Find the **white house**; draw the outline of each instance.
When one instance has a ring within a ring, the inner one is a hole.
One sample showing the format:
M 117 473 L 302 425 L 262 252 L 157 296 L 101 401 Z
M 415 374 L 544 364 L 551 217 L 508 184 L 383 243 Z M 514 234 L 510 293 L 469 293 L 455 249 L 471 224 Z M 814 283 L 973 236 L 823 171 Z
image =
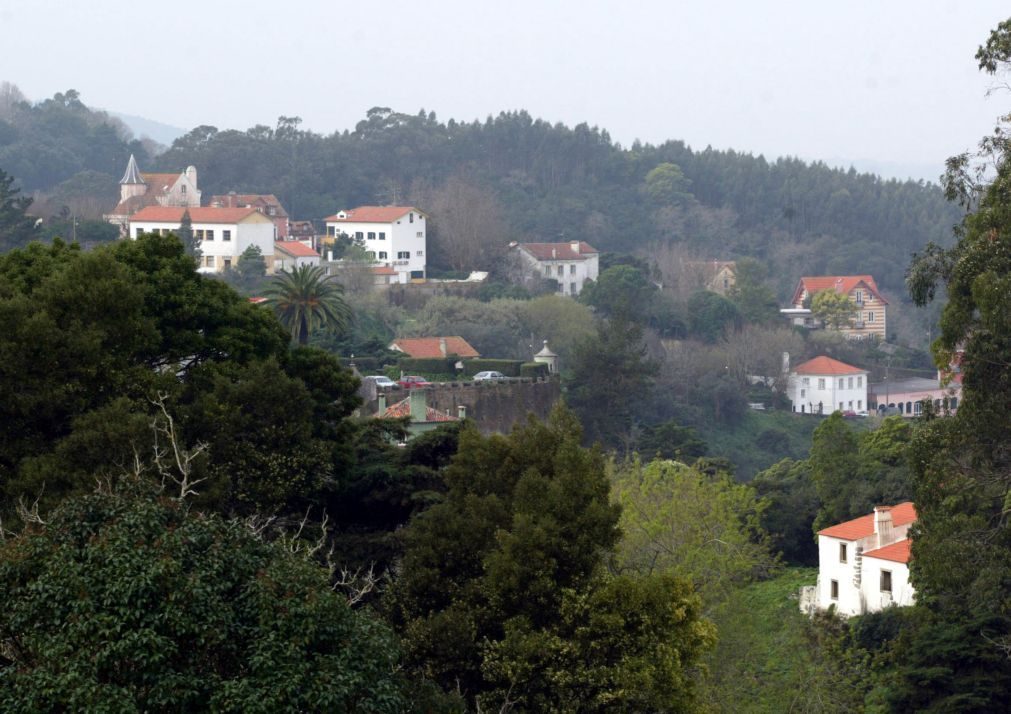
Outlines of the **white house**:
M 561 243 L 514 243 L 509 246 L 517 251 L 525 274 L 556 280 L 558 293 L 575 296 L 580 293 L 586 281 L 596 280 L 599 274 L 599 252 L 587 243 L 582 241 L 572 241 Z
M 381 266 L 392 267 L 401 277 L 395 282 L 405 282 L 409 278 L 424 278 L 426 274 L 427 250 L 427 215 L 415 207 L 405 206 L 363 206 L 348 210 L 344 210 L 325 218 L 327 238 L 331 242 L 343 233 L 361 243 L 372 259 Z
M 219 272 L 236 264 L 240 255 L 249 247 L 254 246 L 259 248 L 266 263 L 268 272 L 274 272 L 274 222 L 254 208 L 234 208 L 149 206 L 132 215 L 129 222 L 129 237 L 135 239 L 144 233 L 157 233 L 166 234 L 179 231 L 184 213 L 189 213 L 193 233 L 200 242 L 201 254 L 201 272 Z
M 910 501 L 893 506 L 878 506 L 873 513 L 818 531 L 819 559 L 819 574 L 816 586 L 802 589 L 801 608 L 810 611 L 814 609 L 826 610 L 831 607 L 844 616 L 859 615 L 880 610 L 891 605 L 905 606 L 914 604 L 915 593 L 909 581 L 910 540 L 907 533 L 917 517 L 914 505 Z
M 299 241 L 280 241 L 274 243 L 274 264 L 275 270 L 283 270 L 290 271 L 295 268 L 307 265 L 312 266 L 319 266 L 321 258 L 315 250 Z
M 852 411 L 858 413 L 867 412 L 867 371 L 841 362 L 826 356 L 819 356 L 798 366 L 789 373 L 788 395 L 793 403 L 793 412 L 819 414 L 829 414 L 835 411 Z
M 147 206 L 173 206 L 200 207 L 201 193 L 197 185 L 197 170 L 193 165 L 179 173 L 142 173 L 132 154 L 120 183 L 120 202 L 104 219 L 120 227 L 121 234 L 125 236 L 130 218 L 137 212 Z

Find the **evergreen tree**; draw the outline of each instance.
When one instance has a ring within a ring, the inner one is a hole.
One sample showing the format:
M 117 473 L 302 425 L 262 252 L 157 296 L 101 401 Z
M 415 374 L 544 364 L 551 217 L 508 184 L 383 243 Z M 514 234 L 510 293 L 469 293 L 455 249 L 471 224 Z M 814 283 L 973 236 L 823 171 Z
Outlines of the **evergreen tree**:
M 14 186 L 14 178 L 0 169 L 0 253 L 24 245 L 37 236 L 36 221 L 27 212 L 33 201 L 30 197 L 20 196 L 20 189 Z
M 181 219 L 180 226 L 176 233 L 182 243 L 187 254 L 193 257 L 199 263 L 201 260 L 202 254 L 201 241 L 196 239 L 192 226 L 192 221 L 188 210 L 185 210 Z

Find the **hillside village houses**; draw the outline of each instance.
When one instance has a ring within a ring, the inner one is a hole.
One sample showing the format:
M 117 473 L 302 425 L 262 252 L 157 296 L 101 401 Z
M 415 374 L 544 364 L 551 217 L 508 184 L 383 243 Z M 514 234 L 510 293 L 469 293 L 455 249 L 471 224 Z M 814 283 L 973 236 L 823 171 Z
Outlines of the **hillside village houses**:
M 119 227 L 122 238 L 127 236 L 130 218 L 139 211 L 148 206 L 200 207 L 201 193 L 197 185 L 197 169 L 192 165 L 179 174 L 167 173 L 141 173 L 133 154 L 131 155 L 120 183 L 120 200 L 116 207 L 108 214 L 104 216 L 105 220 Z
M 813 414 L 829 414 L 837 410 L 845 412 L 850 411 L 858 414 L 867 413 L 867 371 L 844 363 L 826 356 L 820 356 L 799 365 L 789 372 L 788 387 L 788 395 L 792 402 L 794 412 Z
M 240 255 L 248 248 L 254 246 L 260 249 L 269 273 L 274 271 L 274 224 L 270 219 L 253 208 L 223 208 L 201 207 L 149 206 L 133 214 L 129 220 L 129 237 L 134 238 L 146 233 L 158 233 L 165 234 L 179 231 L 185 213 L 189 214 L 194 235 L 200 242 L 201 254 L 201 272 L 219 272 L 236 264 Z
M 510 243 L 510 247 L 519 257 L 521 270 L 528 276 L 535 276 L 557 281 L 557 293 L 577 297 L 587 280 L 596 280 L 599 274 L 599 252 L 587 243 L 582 241 L 570 241 L 559 243 Z
M 274 242 L 274 270 L 281 270 L 290 271 L 303 266 L 320 266 L 320 255 L 311 247 L 301 242 L 293 241 Z
M 685 263 L 684 267 L 686 273 L 695 278 L 694 283 L 699 287 L 718 294 L 724 297 L 728 297 L 731 291 L 736 284 L 736 261 L 720 261 L 715 259 L 710 261 L 690 261 Z
M 861 339 L 876 337 L 882 340 L 886 340 L 887 316 L 887 302 L 881 295 L 873 277 L 869 275 L 856 275 L 854 276 L 835 276 L 801 277 L 791 300 L 791 306 L 780 311 L 793 325 L 811 328 L 826 327 L 812 314 L 811 301 L 814 295 L 825 290 L 832 290 L 847 296 L 853 304 L 853 315 L 848 324 L 838 330 L 848 338 Z
M 917 517 L 914 505 L 910 501 L 893 506 L 877 506 L 873 513 L 818 531 L 819 571 L 816 585 L 801 588 L 801 610 L 808 612 L 832 609 L 844 616 L 853 616 L 881 610 L 892 605 L 905 606 L 914 604 L 915 593 L 909 581 L 910 540 L 907 533 Z
M 397 283 L 406 283 L 413 279 L 422 279 L 426 277 L 427 246 L 427 214 L 412 206 L 361 206 L 350 210 L 343 210 L 325 218 L 326 230 L 325 242 L 332 243 L 339 236 L 346 235 L 364 246 L 370 258 L 380 266 L 392 268 L 396 273 Z
M 461 336 L 439 336 L 437 337 L 401 338 L 396 339 L 387 347 L 391 350 L 403 353 L 412 358 L 437 358 L 451 356 L 463 358 L 477 358 L 482 355 Z
M 272 194 L 239 194 L 233 191 L 228 194 L 211 196 L 208 202 L 209 207 L 242 208 L 254 208 L 259 212 L 268 217 L 274 222 L 276 229 L 275 239 L 285 241 L 289 239 L 290 230 L 288 214 L 283 207 L 277 197 Z

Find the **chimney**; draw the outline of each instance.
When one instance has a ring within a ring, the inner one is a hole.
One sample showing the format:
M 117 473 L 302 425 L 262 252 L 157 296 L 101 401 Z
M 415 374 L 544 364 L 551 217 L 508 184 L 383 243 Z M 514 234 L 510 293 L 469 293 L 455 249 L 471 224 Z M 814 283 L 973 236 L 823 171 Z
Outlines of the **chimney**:
M 877 547 L 880 548 L 893 542 L 891 506 L 876 506 L 874 509 L 874 532 L 876 535 Z
M 446 357 L 448 353 L 447 350 L 447 343 L 445 337 L 439 337 L 439 345 L 440 351 L 443 357 Z
M 782 352 L 782 373 L 785 375 L 789 374 L 790 370 L 790 357 L 789 352 Z
M 427 397 L 425 389 L 415 388 L 410 390 L 410 419 L 412 423 L 419 423 L 427 421 Z
M 188 166 L 185 172 L 187 177 L 191 182 L 196 189 L 198 176 L 196 167 L 191 165 L 192 166 Z
M 386 402 L 386 394 L 381 392 L 378 396 L 377 416 L 381 418 L 384 416 L 387 407 Z
M 557 249 L 553 247 L 552 250 L 552 257 L 553 259 L 557 258 Z
M 457 408 L 457 415 L 458 419 L 463 420 L 466 418 L 466 413 L 467 409 L 466 405 L 460 404 Z
M 571 249 L 577 254 L 580 254 L 580 241 L 571 241 L 570 244 Z

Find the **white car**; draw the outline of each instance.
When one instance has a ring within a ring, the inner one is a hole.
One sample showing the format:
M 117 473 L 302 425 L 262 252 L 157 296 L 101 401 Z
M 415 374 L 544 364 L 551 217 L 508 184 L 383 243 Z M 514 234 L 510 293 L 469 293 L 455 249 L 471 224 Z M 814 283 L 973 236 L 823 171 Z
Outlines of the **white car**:
M 508 378 L 500 372 L 496 371 L 483 371 L 475 374 L 473 378 L 474 381 L 492 381 L 507 380 Z
M 394 388 L 398 387 L 397 382 L 384 375 L 373 375 L 364 377 L 365 380 L 369 380 L 375 383 L 376 387 L 381 388 Z

